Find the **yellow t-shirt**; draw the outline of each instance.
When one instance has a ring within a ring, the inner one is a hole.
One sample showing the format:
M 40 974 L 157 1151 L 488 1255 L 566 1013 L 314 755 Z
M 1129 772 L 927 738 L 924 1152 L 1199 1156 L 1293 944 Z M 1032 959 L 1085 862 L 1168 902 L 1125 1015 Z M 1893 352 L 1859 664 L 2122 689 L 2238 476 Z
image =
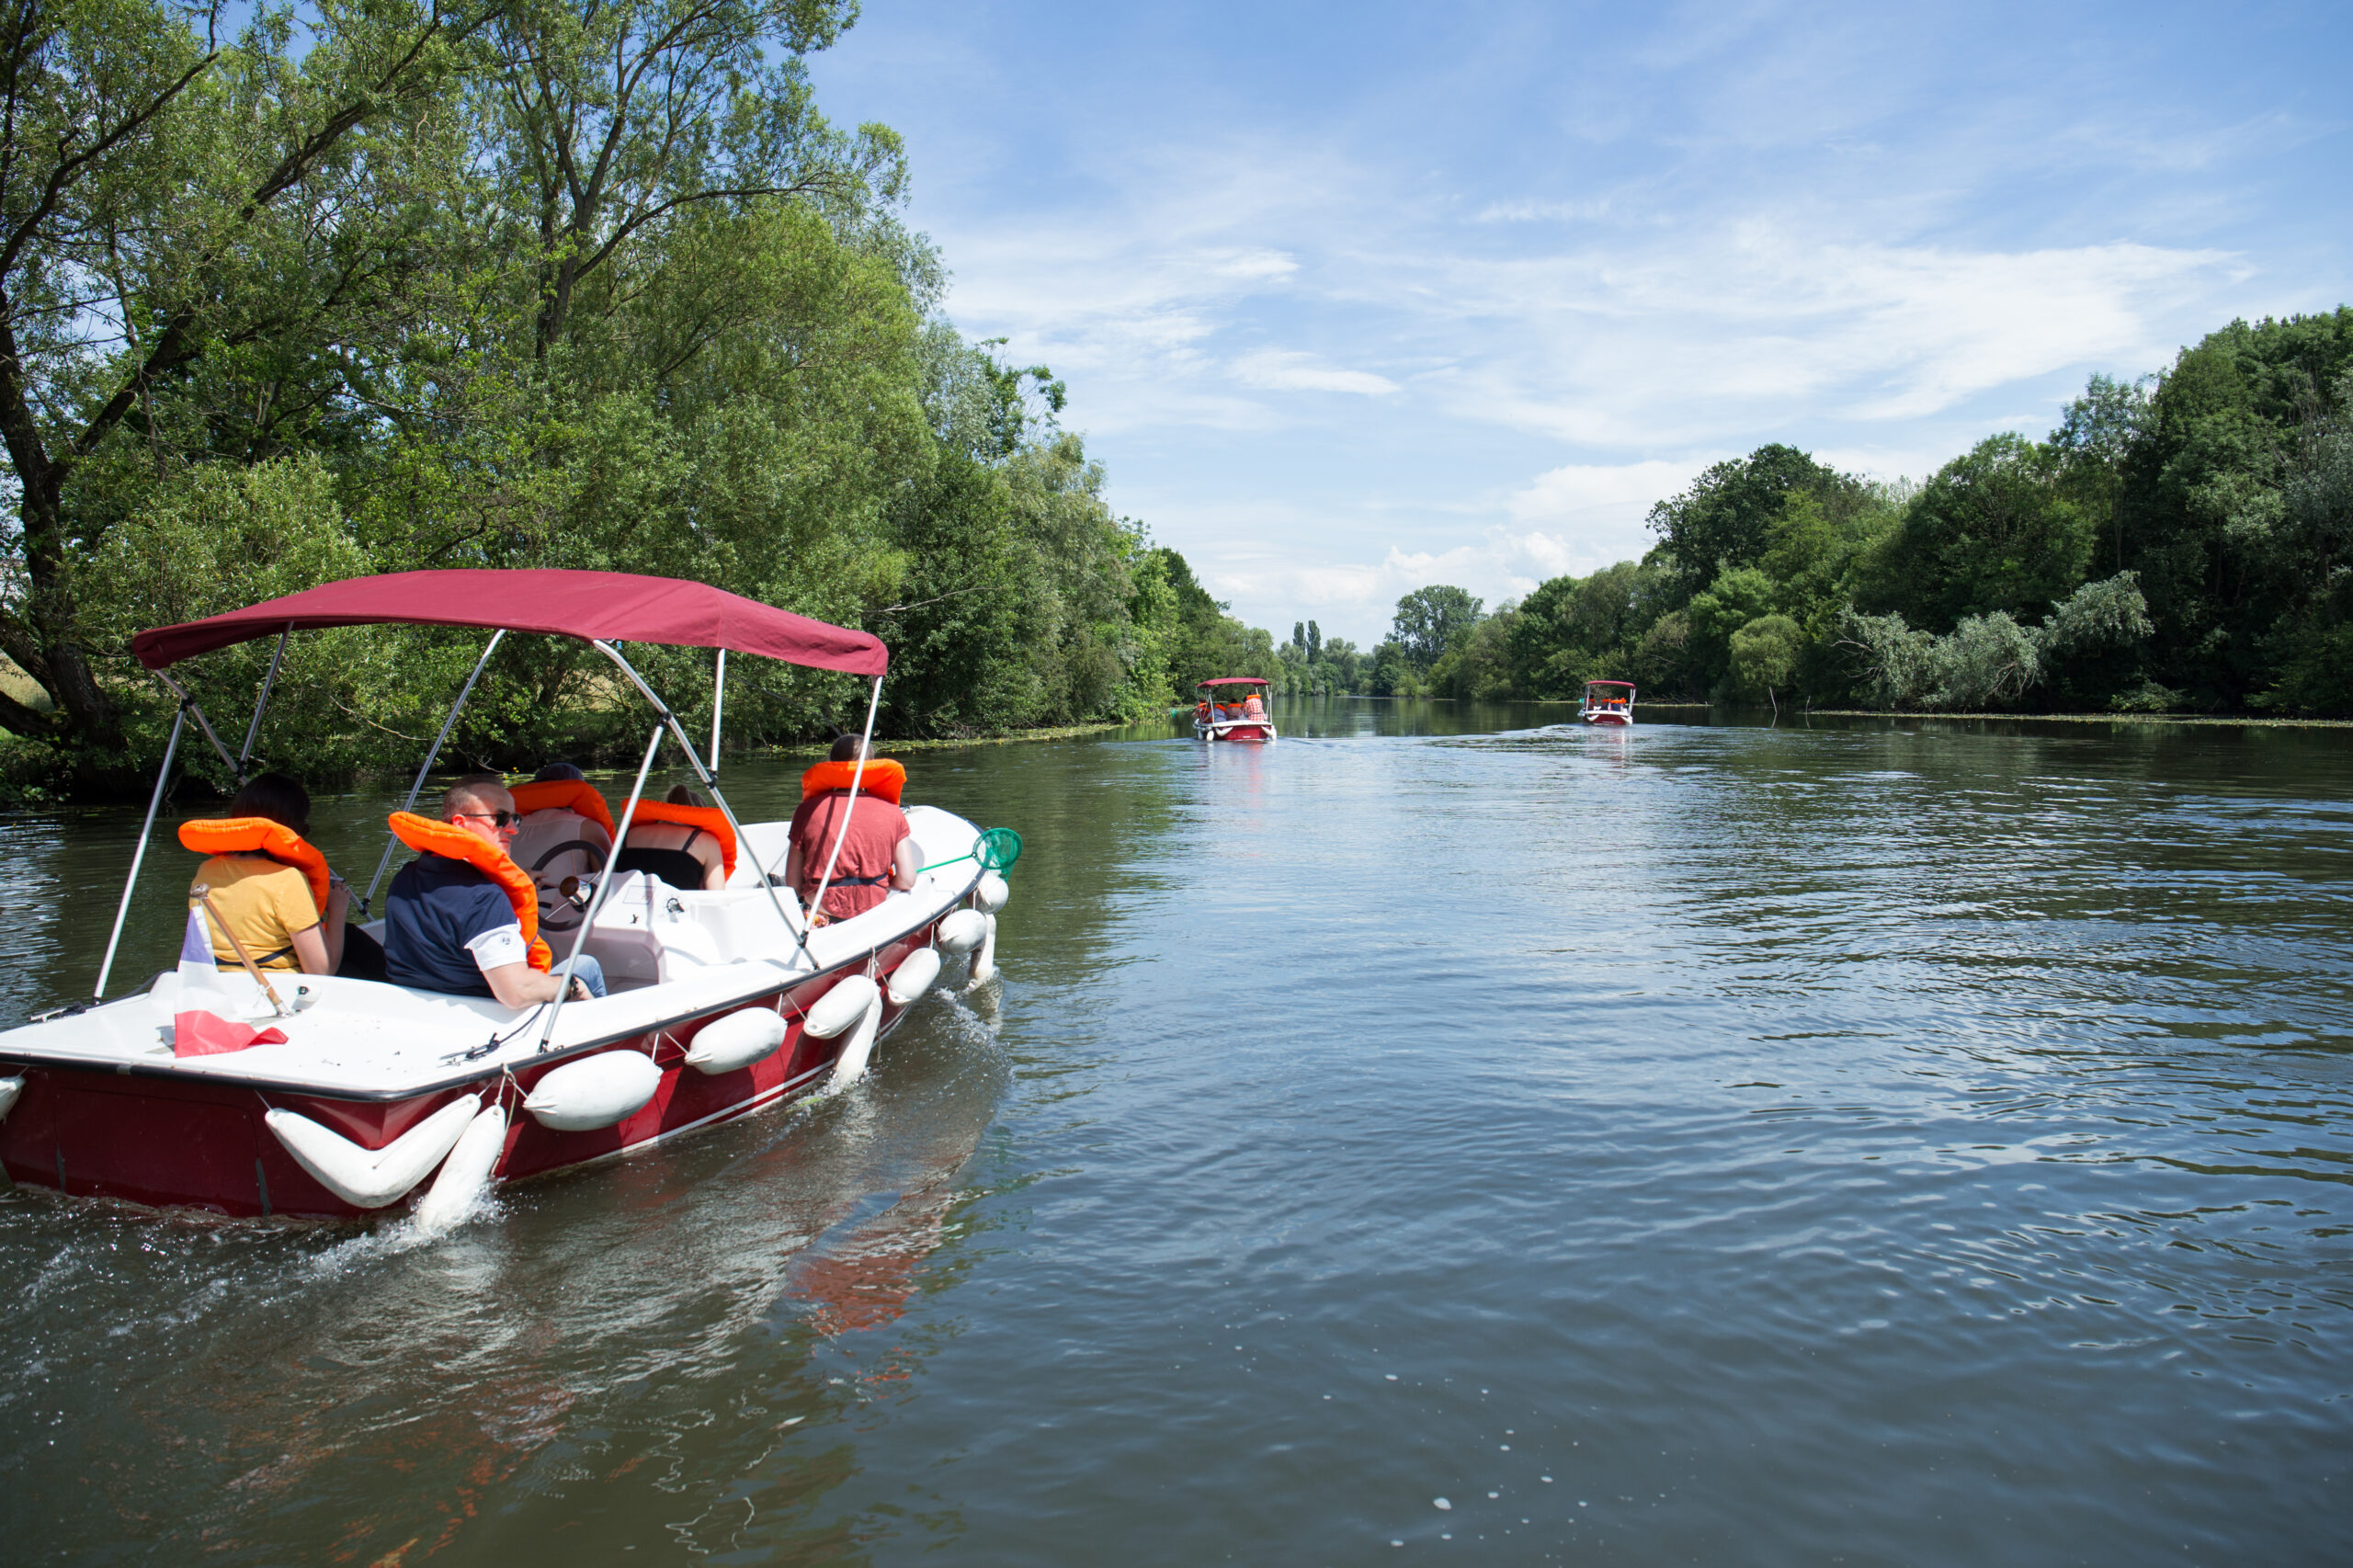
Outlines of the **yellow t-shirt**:
M 291 948 L 292 934 L 320 925 L 321 918 L 302 871 L 258 855 L 213 856 L 200 866 L 192 882 L 209 884 L 211 903 L 258 967 L 267 970 L 300 970 Z M 212 916 L 204 916 L 218 964 L 230 970 L 242 968 L 235 950 Z

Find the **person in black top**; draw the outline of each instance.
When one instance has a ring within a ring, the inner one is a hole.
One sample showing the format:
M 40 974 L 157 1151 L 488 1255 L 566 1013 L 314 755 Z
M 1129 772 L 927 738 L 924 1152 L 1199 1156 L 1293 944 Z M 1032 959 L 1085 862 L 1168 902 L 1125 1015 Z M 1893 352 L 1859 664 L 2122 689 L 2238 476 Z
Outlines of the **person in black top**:
M 493 996 L 506 1007 L 518 1008 L 556 998 L 563 977 L 532 970 L 517 917 L 505 890 L 488 875 L 459 859 L 424 851 L 395 877 L 388 892 L 384 947 L 386 978 L 392 983 L 457 994 Z M 513 799 L 496 776 L 475 776 L 459 780 L 445 793 L 441 819 L 505 852 L 517 830 Z M 578 957 L 574 995 L 582 999 L 606 994 L 601 966 L 585 952 Z

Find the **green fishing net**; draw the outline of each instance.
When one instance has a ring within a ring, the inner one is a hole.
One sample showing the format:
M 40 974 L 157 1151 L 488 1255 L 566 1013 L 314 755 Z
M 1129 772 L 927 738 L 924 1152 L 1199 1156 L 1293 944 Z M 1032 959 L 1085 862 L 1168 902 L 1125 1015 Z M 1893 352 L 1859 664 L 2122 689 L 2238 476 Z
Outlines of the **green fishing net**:
M 1008 872 L 1020 857 L 1023 846 L 1020 835 L 1010 828 L 998 827 L 983 830 L 971 852 L 918 868 L 925 872 L 968 859 L 974 860 L 983 871 Z
M 983 830 L 973 856 L 983 869 L 1007 873 L 1019 858 L 1024 846 L 1020 834 L 1009 828 L 995 827 Z

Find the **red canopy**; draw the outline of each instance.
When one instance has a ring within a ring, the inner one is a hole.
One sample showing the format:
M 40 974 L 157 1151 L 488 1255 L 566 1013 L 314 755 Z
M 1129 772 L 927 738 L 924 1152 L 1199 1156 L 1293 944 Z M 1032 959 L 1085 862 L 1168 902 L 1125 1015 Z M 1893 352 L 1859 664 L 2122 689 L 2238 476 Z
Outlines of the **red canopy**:
M 1622 687 L 1628 689 L 1634 689 L 1633 683 L 1615 680 L 1590 680 L 1586 683 L 1587 687 Z
M 1234 676 L 1236 677 L 1216 677 L 1197 683 L 1198 687 L 1216 687 L 1239 684 L 1263 686 L 1270 684 L 1267 680 L 1258 677 Z
M 877 638 L 769 607 L 702 583 L 624 574 L 562 569 L 451 569 L 402 573 L 343 580 L 197 621 L 141 632 L 132 642 L 133 652 L 146 667 L 159 670 L 188 657 L 289 630 L 394 623 L 502 629 L 594 639 L 719 648 L 865 676 L 879 676 L 887 669 L 888 648 Z

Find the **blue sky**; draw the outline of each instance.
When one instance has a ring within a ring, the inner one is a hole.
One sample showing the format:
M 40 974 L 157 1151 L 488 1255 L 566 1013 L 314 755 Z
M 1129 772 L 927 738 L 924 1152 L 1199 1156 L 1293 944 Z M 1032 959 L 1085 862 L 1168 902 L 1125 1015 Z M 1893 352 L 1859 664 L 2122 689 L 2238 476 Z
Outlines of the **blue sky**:
M 1078 5 L 868 0 L 864 17 L 813 70 L 835 120 L 881 119 L 906 136 L 915 175 L 911 220 L 938 241 L 953 279 L 946 309 L 961 328 L 1067 379 L 1067 422 L 1108 469 L 1112 504 L 1179 550 L 1237 615 L 1286 635 L 1296 619 L 1370 644 L 1401 592 L 1449 581 L 1493 601 L 1642 552 L 1647 507 L 1711 460 L 1783 440 L 1873 477 L 1920 476 L 1996 429 L 2043 435 L 2091 371 L 2139 376 L 2227 320 L 2353 302 L 2353 6 L 1994 6 Z

